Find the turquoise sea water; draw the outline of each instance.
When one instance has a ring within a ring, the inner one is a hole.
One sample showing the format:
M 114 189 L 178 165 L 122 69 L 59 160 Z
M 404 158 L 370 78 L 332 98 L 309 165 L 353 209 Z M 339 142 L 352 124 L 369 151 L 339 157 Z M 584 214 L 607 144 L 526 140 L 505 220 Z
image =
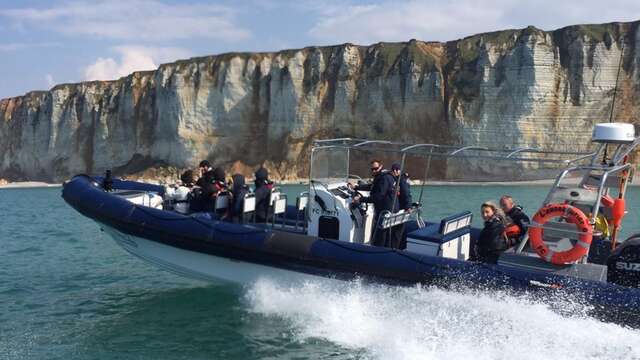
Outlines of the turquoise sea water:
M 499 293 L 457 292 L 425 287 L 401 288 L 350 283 L 319 281 L 295 287 L 267 278 L 245 287 L 227 284 L 212 284 L 189 280 L 160 270 L 127 254 L 99 231 L 98 226 L 71 209 L 60 197 L 60 188 L 0 190 L 0 359 L 374 359 L 513 359 L 576 358 L 599 359 L 640 359 L 640 331 L 602 322 L 583 315 L 584 305 L 566 304 L 573 316 L 559 315 L 547 306 L 521 296 Z M 430 219 L 438 219 L 454 212 L 469 209 L 477 216 L 479 203 L 507 193 L 514 195 L 530 214 L 537 208 L 548 188 L 527 186 L 434 186 L 425 189 L 425 214 Z M 628 199 L 630 211 L 625 220 L 623 236 L 640 230 L 640 188 L 631 188 Z M 286 186 L 292 200 L 304 187 Z

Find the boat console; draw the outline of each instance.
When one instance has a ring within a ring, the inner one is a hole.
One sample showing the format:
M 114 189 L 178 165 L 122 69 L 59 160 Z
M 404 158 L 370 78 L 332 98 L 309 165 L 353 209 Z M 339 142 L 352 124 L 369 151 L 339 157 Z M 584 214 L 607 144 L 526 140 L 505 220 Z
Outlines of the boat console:
M 369 243 L 373 228 L 374 208 L 366 204 L 357 204 L 352 201 L 357 192 L 348 188 L 347 182 L 325 183 L 313 180 L 310 188 L 308 204 L 308 235 L 323 238 L 358 243 Z M 364 195 L 368 195 L 368 192 L 359 192 Z

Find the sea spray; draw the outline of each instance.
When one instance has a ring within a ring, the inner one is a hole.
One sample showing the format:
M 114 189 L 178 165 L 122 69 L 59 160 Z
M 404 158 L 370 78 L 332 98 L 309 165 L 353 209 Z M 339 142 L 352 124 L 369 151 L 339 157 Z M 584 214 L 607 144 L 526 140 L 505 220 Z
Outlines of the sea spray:
M 577 301 L 557 302 L 552 305 L 524 296 L 518 296 L 502 292 L 486 292 L 466 290 L 453 291 L 430 287 L 397 287 L 364 284 L 360 282 L 342 282 L 323 280 L 308 282 L 299 286 L 291 286 L 268 279 L 262 279 L 248 288 L 245 297 L 250 310 L 265 316 L 281 318 L 290 326 L 298 341 L 302 342 L 313 339 L 325 339 L 343 347 L 364 351 L 369 358 L 382 359 L 539 359 L 551 358 L 558 359 L 640 359 L 640 331 L 601 321 L 584 315 Z M 578 314 L 570 317 L 556 310 L 565 306 L 562 312 Z

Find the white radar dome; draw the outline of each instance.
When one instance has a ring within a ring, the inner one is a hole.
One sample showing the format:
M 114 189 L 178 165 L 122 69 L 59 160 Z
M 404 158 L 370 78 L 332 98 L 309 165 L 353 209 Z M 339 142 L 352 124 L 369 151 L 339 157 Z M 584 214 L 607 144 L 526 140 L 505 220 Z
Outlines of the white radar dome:
M 633 124 L 623 123 L 602 123 L 600 124 L 596 124 L 593 130 L 592 139 L 593 142 L 610 143 L 627 143 L 635 141 L 635 130 Z

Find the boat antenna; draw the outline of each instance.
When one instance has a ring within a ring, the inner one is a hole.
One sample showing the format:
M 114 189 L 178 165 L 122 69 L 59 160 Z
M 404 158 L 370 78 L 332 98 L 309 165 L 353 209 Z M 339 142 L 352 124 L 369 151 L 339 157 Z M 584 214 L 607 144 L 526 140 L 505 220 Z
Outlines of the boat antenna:
M 621 48 L 619 61 L 614 89 L 613 98 L 611 106 L 610 113 L 609 123 L 613 123 L 612 122 L 615 106 L 618 84 L 623 61 L 624 49 L 625 42 L 624 41 L 624 36 L 620 36 Z M 605 145 L 605 148 L 602 162 L 605 164 L 607 160 L 607 154 L 608 146 Z

